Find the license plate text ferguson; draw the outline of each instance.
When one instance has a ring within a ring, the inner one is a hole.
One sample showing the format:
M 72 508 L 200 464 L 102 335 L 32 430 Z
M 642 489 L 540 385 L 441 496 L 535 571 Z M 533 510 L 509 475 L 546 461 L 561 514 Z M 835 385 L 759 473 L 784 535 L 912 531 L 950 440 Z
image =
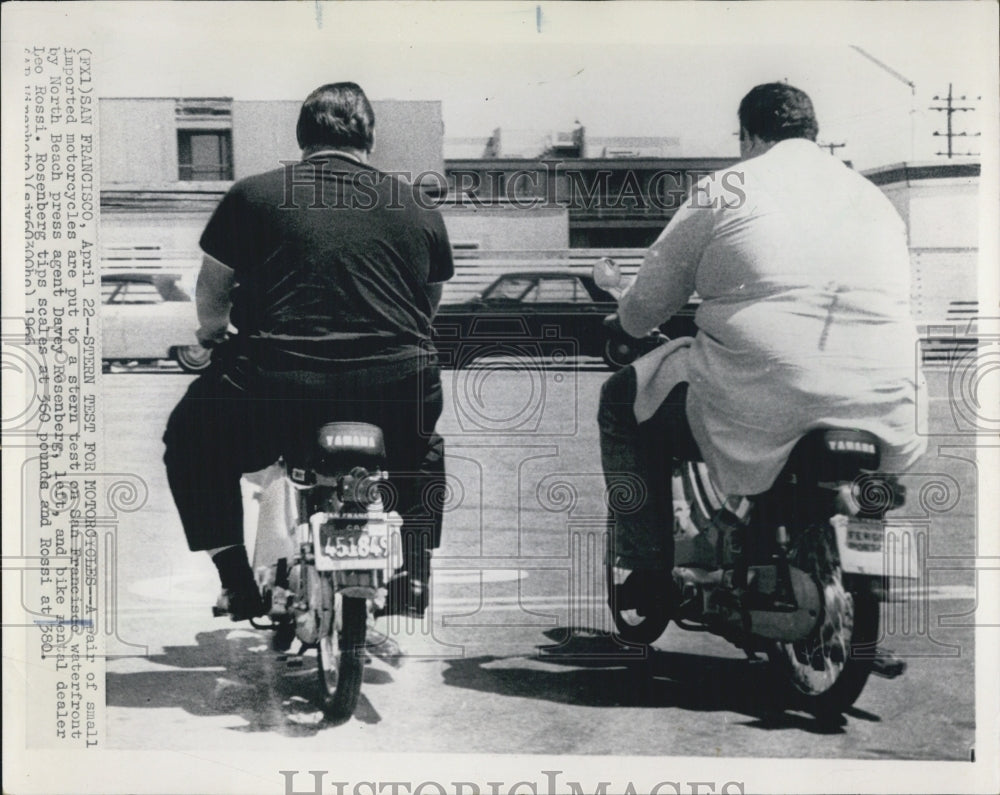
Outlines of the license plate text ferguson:
M 482 782 L 433 780 L 413 781 L 383 781 L 367 780 L 355 782 L 332 780 L 326 770 L 281 770 L 285 795 L 726 795 L 744 795 L 746 785 L 740 781 L 681 781 L 665 779 L 650 785 L 648 781 L 636 782 L 619 780 L 615 781 L 581 782 L 562 778 L 563 770 L 541 770 L 535 780 L 528 779 L 511 782 L 487 781 Z

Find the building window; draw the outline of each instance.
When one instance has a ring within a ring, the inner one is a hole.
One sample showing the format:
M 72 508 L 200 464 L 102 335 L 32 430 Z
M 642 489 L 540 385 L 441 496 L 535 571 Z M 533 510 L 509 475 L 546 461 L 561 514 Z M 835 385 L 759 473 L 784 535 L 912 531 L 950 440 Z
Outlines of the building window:
M 231 130 L 178 130 L 179 181 L 229 181 L 233 179 Z
M 232 147 L 232 100 L 228 98 L 209 98 L 178 98 L 175 102 L 175 115 L 177 126 L 179 181 L 230 181 L 234 179 Z

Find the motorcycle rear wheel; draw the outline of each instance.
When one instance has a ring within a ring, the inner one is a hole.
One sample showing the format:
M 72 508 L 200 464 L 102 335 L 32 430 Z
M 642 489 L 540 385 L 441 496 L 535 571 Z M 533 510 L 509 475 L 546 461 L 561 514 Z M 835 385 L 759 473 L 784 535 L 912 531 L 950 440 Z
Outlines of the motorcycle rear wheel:
M 774 643 L 768 651 L 768 657 L 779 680 L 800 707 L 817 715 L 839 715 L 857 701 L 873 669 L 874 646 L 878 638 L 880 613 L 879 600 L 863 587 L 849 590 L 844 586 L 832 536 L 832 529 L 827 526 L 807 528 L 790 553 L 790 563 L 811 573 L 822 590 L 823 611 L 821 621 L 806 640 L 790 643 Z
M 324 576 L 322 580 L 323 600 L 322 610 L 329 611 L 329 616 L 323 616 L 321 623 L 322 630 L 318 644 L 318 674 L 324 714 L 328 720 L 343 721 L 352 716 L 358 702 L 363 678 L 366 655 L 365 646 L 367 627 L 367 601 L 362 598 L 340 597 L 341 607 L 339 617 L 335 608 L 337 598 L 329 579 Z

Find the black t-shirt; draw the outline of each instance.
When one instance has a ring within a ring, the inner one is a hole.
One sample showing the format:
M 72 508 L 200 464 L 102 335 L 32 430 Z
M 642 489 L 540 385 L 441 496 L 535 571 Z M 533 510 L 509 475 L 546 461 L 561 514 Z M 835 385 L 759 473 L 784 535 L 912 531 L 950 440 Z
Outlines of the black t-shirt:
M 412 186 L 342 155 L 320 154 L 303 161 L 236 182 L 221 201 L 200 238 L 201 249 L 236 272 L 231 317 L 248 354 L 266 368 L 327 371 L 364 367 L 386 369 L 401 377 L 412 373 L 429 361 L 432 308 L 428 285 L 448 280 L 453 274 L 451 248 L 441 215 Z

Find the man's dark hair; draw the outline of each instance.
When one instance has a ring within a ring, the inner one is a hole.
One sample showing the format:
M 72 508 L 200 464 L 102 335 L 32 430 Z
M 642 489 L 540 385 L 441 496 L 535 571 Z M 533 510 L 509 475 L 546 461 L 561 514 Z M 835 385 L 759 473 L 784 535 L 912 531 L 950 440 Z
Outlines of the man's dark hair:
M 303 103 L 296 128 L 298 145 L 303 150 L 317 147 L 350 148 L 370 152 L 374 143 L 375 118 L 371 105 L 361 87 L 351 81 L 323 85 L 312 92 Z
M 740 126 L 751 136 L 755 136 L 764 141 L 779 141 L 792 138 L 804 138 L 815 142 L 818 132 L 818 125 L 811 100 L 806 93 L 785 83 L 769 83 L 756 86 L 742 99 L 738 112 Z

